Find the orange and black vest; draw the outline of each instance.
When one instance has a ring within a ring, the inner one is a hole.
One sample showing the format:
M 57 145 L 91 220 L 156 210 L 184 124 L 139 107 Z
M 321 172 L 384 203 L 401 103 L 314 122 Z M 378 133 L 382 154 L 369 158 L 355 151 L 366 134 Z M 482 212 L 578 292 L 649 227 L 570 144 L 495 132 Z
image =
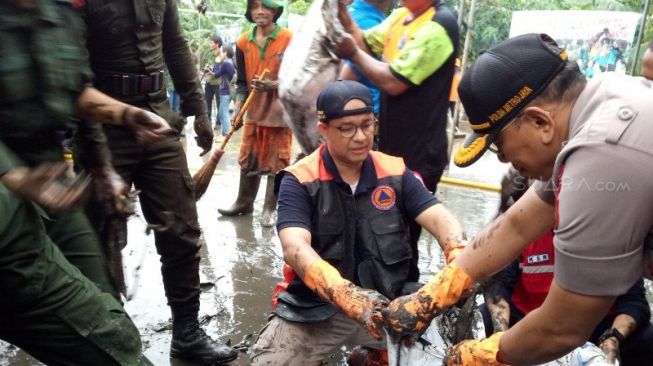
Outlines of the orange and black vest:
M 402 176 L 406 169 L 402 159 L 377 152 L 370 152 L 370 157 L 376 176 L 376 182 L 363 192 L 352 195 L 348 184 L 335 179 L 325 164 L 323 156 L 327 146 L 322 146 L 310 155 L 278 174 L 292 174 L 308 191 L 313 207 L 311 222 L 311 245 L 318 254 L 336 268 L 343 277 L 364 288 L 374 289 L 392 300 L 402 294 L 402 290 L 407 282 L 417 281 L 411 268 L 417 253 L 411 248 L 402 195 Z M 337 309 L 309 289 L 292 270 L 284 270 L 285 289 L 278 293 L 275 312 L 284 319 L 302 322 L 322 321 L 336 313 Z

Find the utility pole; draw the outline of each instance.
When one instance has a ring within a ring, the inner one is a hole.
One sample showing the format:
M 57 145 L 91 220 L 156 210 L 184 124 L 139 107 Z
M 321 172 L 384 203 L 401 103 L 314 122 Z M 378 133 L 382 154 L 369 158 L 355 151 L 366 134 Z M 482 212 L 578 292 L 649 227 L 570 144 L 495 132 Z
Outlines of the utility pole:
M 460 30 L 462 26 L 462 22 L 464 14 L 465 2 L 467 0 L 460 0 L 458 10 L 458 18 L 457 23 Z
M 464 73 L 467 62 L 469 50 L 471 46 L 473 26 L 476 6 L 476 0 L 471 0 L 470 8 L 467 20 L 467 30 L 465 38 L 461 64 L 461 77 Z M 456 129 L 458 125 L 459 119 L 461 100 L 457 100 L 454 109 L 453 121 L 452 125 L 449 138 L 448 152 L 448 156 L 451 157 L 454 141 Z
M 639 29 L 638 35 L 636 39 L 636 50 L 634 58 L 631 65 L 630 75 L 634 75 L 637 64 L 638 64 L 641 45 L 643 35 L 645 32 L 645 26 L 649 8 L 649 0 L 646 0 Z

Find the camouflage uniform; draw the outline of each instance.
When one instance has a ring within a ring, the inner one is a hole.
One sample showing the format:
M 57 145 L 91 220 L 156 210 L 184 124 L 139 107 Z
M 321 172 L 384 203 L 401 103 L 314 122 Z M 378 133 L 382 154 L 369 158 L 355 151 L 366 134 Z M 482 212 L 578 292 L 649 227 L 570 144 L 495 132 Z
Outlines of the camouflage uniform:
M 32 203 L 19 197 L 0 184 L 0 292 L 0 338 L 15 344 L 48 364 L 76 364 L 131 365 L 150 364 L 142 355 L 138 331 L 117 301 L 91 283 L 88 277 L 104 290 L 111 290 L 105 262 L 97 236 L 82 212 L 78 210 L 57 214 L 48 214 Z M 20 9 L 0 1 L 0 175 L 18 166 L 35 166 L 44 162 L 63 162 L 62 139 L 66 130 L 76 125 L 74 101 L 92 78 L 78 32 L 72 31 L 80 26 L 68 1 L 39 0 L 36 9 Z

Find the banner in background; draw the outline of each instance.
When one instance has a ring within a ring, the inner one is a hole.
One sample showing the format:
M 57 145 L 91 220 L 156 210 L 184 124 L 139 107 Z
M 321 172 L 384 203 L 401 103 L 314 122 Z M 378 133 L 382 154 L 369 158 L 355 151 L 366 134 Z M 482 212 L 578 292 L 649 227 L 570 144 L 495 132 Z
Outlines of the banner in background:
M 630 12 L 598 11 L 519 11 L 513 12 L 510 33 L 510 37 L 516 36 L 527 33 L 545 33 L 551 36 L 559 45 L 567 50 L 571 59 L 577 61 L 583 73 L 589 78 L 601 72 L 610 71 L 625 73 L 627 61 L 640 17 L 640 13 Z

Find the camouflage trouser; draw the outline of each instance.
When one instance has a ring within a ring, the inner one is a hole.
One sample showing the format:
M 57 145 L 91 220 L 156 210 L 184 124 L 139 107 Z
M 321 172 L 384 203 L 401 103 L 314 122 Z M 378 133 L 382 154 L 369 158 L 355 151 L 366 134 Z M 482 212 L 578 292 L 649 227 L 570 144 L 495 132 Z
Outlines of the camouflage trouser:
M 360 324 L 338 312 L 329 319 L 314 323 L 305 323 L 291 322 L 272 314 L 267 323 L 261 331 L 252 350 L 251 365 L 319 365 L 332 353 L 338 351 L 342 345 L 354 346 L 360 345 L 376 349 L 386 349 L 386 339 L 379 341 L 373 338 Z
M 46 364 L 63 365 L 152 365 L 143 355 L 138 331 L 119 303 L 109 295 L 102 292 L 65 259 L 61 252 L 47 235 L 43 221 L 33 204 L 18 197 L 0 184 L 0 294 L 0 338 L 18 346 Z

